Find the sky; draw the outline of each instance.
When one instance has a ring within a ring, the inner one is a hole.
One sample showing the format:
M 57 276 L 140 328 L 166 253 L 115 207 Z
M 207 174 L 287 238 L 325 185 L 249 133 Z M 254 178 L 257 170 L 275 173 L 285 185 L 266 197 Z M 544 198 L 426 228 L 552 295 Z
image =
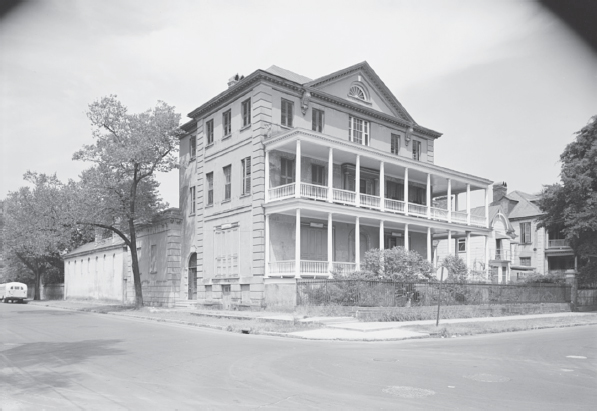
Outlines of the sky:
M 193 1 L 125 0 L 46 0 L 23 2 L 0 19 L 0 199 L 24 185 L 23 174 L 27 171 L 55 174 L 62 180 L 74 179 L 91 164 L 72 160 L 72 154 L 84 145 L 93 143 L 90 123 L 85 114 L 90 103 L 113 93 L 133 112 L 144 112 L 162 99 L 182 114 L 181 123 L 188 121 L 187 114 L 227 88 L 227 80 L 236 73 L 247 74 L 276 65 L 314 79 L 366 60 L 419 125 L 444 133 L 435 143 L 435 164 L 508 184 L 509 191 L 540 192 L 542 185 L 559 181 L 559 154 L 597 111 L 597 57 L 585 43 L 539 3 L 531 1 L 497 1 L 303 0 L 299 2 L 248 0 Z M 178 170 L 159 176 L 161 196 L 172 206 L 178 206 Z

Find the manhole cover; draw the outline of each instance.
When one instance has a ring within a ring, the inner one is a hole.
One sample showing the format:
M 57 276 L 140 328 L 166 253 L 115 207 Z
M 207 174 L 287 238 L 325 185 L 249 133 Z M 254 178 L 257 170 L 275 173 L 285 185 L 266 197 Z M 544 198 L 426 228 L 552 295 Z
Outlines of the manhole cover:
M 584 356 L 570 355 L 565 358 L 580 359 L 584 359 L 588 358 Z
M 509 378 L 502 376 L 495 375 L 489 374 L 474 374 L 472 375 L 466 375 L 463 377 L 470 379 L 483 382 L 505 382 L 510 380 Z
M 396 362 L 399 360 L 392 358 L 373 358 L 373 361 L 382 362 Z
M 420 398 L 435 395 L 435 392 L 431 390 L 412 387 L 402 386 L 389 386 L 391 387 L 384 388 L 383 392 L 391 395 L 403 398 Z

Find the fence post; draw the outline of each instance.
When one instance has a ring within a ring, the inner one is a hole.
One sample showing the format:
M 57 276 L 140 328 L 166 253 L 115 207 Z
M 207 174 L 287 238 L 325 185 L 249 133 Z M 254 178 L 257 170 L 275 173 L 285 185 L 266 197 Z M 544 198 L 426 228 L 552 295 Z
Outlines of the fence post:
M 566 277 L 566 284 L 571 286 L 571 297 L 570 301 L 572 311 L 577 311 L 578 284 L 578 281 L 576 277 L 576 271 L 573 269 L 569 269 L 565 271 Z

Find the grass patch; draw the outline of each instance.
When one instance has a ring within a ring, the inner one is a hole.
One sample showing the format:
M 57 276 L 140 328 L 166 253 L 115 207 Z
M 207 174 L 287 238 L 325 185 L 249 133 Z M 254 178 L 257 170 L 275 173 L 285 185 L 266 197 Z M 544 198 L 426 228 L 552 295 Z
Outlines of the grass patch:
M 547 328 L 553 328 L 566 327 L 580 325 L 590 325 L 597 324 L 597 315 L 579 315 L 577 316 L 528 319 L 518 319 L 482 322 L 483 321 L 475 322 L 444 324 L 440 323 L 439 327 L 432 325 L 420 325 L 404 326 L 403 329 L 419 332 L 428 333 L 443 338 L 493 333 L 511 332 Z

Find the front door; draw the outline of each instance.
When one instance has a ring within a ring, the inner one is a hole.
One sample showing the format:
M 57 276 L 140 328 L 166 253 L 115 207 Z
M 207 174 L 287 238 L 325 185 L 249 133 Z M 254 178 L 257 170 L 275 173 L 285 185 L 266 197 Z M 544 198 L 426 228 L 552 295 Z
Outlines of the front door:
M 221 286 L 222 290 L 222 303 L 223 309 L 230 309 L 231 307 L 231 286 L 232 285 L 228 284 L 227 285 L 223 285 Z

